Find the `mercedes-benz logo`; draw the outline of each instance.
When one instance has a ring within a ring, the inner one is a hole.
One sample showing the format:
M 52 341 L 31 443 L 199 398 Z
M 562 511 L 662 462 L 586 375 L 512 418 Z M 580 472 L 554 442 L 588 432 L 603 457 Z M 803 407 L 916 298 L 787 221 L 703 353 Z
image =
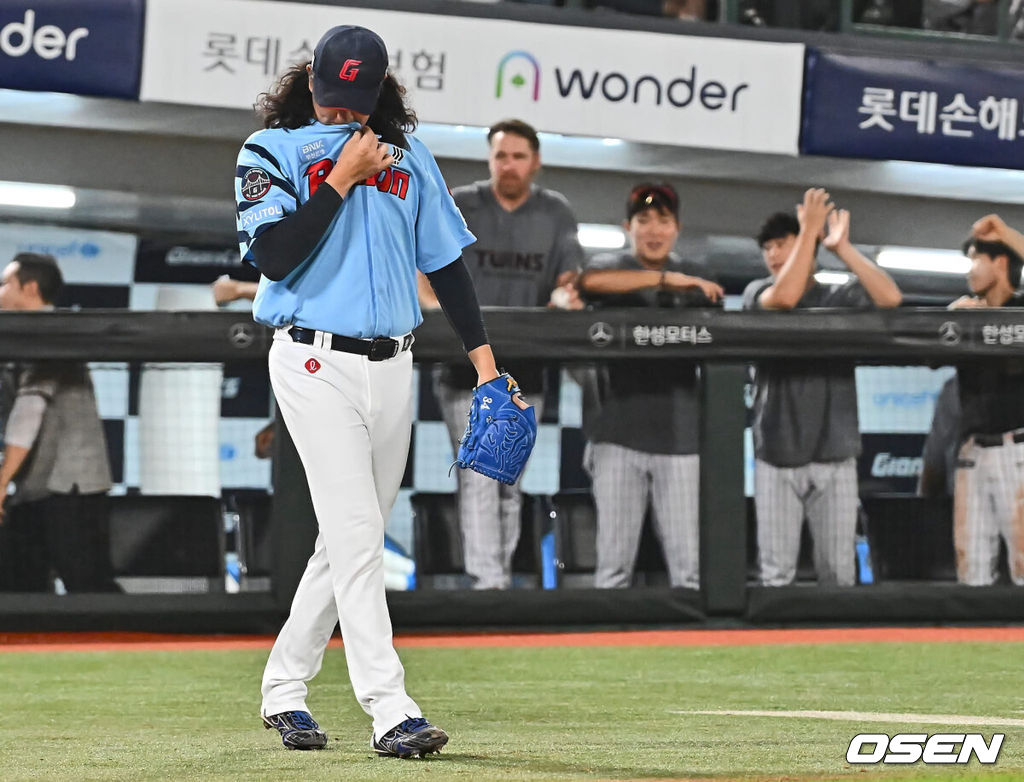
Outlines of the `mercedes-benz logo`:
M 241 322 L 232 324 L 229 330 L 228 336 L 229 340 L 234 347 L 241 349 L 247 348 L 253 344 L 255 340 L 255 332 L 252 324 Z
M 962 335 L 961 327 L 955 322 L 951 321 L 947 321 L 942 323 L 939 329 L 940 340 L 945 344 L 950 345 L 955 345 L 960 343 Z
M 604 347 L 611 343 L 614 338 L 614 333 L 611 325 L 604 322 L 596 322 L 589 329 L 589 337 L 592 343 L 598 347 Z

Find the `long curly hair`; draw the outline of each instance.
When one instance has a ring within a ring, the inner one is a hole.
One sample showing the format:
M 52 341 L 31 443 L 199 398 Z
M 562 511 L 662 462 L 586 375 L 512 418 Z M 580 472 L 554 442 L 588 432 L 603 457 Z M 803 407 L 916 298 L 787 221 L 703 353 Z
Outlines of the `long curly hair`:
M 307 125 L 315 119 L 306 62 L 293 65 L 283 74 L 270 91 L 260 94 L 254 107 L 265 128 L 283 128 L 294 129 Z M 418 124 L 416 113 L 406 104 L 406 89 L 389 72 L 385 77 L 377 104 L 367 123 L 384 142 L 407 149 L 405 134 L 413 132 Z

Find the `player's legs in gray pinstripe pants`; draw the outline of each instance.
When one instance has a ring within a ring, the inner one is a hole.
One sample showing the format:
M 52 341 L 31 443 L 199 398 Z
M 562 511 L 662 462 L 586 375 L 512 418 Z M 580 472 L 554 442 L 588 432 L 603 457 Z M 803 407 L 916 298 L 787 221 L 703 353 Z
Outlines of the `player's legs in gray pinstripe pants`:
M 812 488 L 806 500 L 805 509 L 814 545 L 814 558 L 818 584 L 855 585 L 855 545 L 858 499 L 858 484 L 855 458 L 850 458 L 839 462 L 812 463 L 808 466 Z
M 1000 533 L 1007 543 L 1011 577 L 1016 585 L 1024 585 L 1024 443 L 1014 443 L 1008 436 L 1002 446 L 979 447 L 971 437 L 961 448 L 956 476 L 954 507 L 954 536 L 958 581 L 968 585 L 989 585 L 996 581 Z
M 697 454 L 681 455 L 650 454 L 648 458 L 652 484 L 653 519 L 656 532 L 660 540 L 672 586 L 699 589 L 699 481 L 700 459 Z
M 511 585 L 511 561 L 520 537 L 522 496 L 519 483 L 511 486 L 492 479 L 471 470 L 456 470 L 458 483 L 457 505 L 463 542 L 465 572 L 473 579 L 473 589 L 508 589 Z M 473 392 L 460 389 L 438 382 L 435 386 L 444 420 L 453 444 L 453 450 L 457 453 L 459 441 L 464 433 Z M 542 414 L 542 405 L 538 402 L 533 403 L 538 422 Z
M 814 543 L 814 558 L 819 583 L 850 585 L 854 584 L 854 550 L 858 496 L 855 458 L 839 462 L 813 463 L 797 467 L 779 467 L 757 459 L 755 467 L 755 497 L 760 580 L 764 586 L 784 586 L 795 580 L 803 520 L 806 513 Z
M 761 584 L 765 586 L 782 586 L 792 583 L 795 578 L 804 513 L 803 498 L 805 492 L 803 468 L 779 467 L 757 459 L 755 465 L 755 503 L 757 519 L 758 560 Z
M 699 494 L 699 456 L 651 454 L 609 443 L 595 443 L 588 446 L 588 469 L 593 480 L 593 490 L 597 511 L 597 560 L 594 585 L 599 588 L 627 587 L 631 585 L 648 498 L 652 497 L 656 532 L 661 542 L 672 586 L 699 588 L 699 543 L 698 520 Z

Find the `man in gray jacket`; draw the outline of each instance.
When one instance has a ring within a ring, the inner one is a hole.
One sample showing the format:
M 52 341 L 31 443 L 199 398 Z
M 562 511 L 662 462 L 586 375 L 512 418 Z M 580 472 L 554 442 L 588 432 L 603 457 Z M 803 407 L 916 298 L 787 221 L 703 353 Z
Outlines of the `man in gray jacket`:
M 13 591 L 51 591 L 50 570 L 56 571 L 68 591 L 117 591 L 110 567 L 107 494 L 112 484 L 106 442 L 87 365 L 65 361 L 36 363 L 19 367 L 16 396 L 6 425 L 3 462 L 0 466 L 0 560 L 4 588 Z M 52 311 L 64 280 L 53 256 L 21 252 L 7 265 L 0 280 L 0 310 Z

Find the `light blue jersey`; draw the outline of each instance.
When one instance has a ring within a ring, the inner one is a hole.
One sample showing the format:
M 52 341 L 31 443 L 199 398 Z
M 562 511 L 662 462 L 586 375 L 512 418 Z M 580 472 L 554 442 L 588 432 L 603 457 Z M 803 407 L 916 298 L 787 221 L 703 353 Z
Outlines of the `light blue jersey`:
M 391 147 L 395 162 L 391 167 L 349 191 L 319 246 L 280 282 L 261 277 L 253 308 L 255 320 L 274 327 L 292 324 L 357 338 L 403 335 L 422 323 L 417 296 L 416 269 L 430 274 L 460 257 L 463 248 L 475 241 L 450 195 L 431 152 L 418 139 L 407 135 L 408 149 Z M 239 153 L 235 179 L 238 236 L 243 260 L 252 261 L 251 249 L 261 233 L 297 210 L 327 177 L 345 144 L 359 124 L 327 125 L 315 122 L 298 129 L 265 129 L 251 135 Z

